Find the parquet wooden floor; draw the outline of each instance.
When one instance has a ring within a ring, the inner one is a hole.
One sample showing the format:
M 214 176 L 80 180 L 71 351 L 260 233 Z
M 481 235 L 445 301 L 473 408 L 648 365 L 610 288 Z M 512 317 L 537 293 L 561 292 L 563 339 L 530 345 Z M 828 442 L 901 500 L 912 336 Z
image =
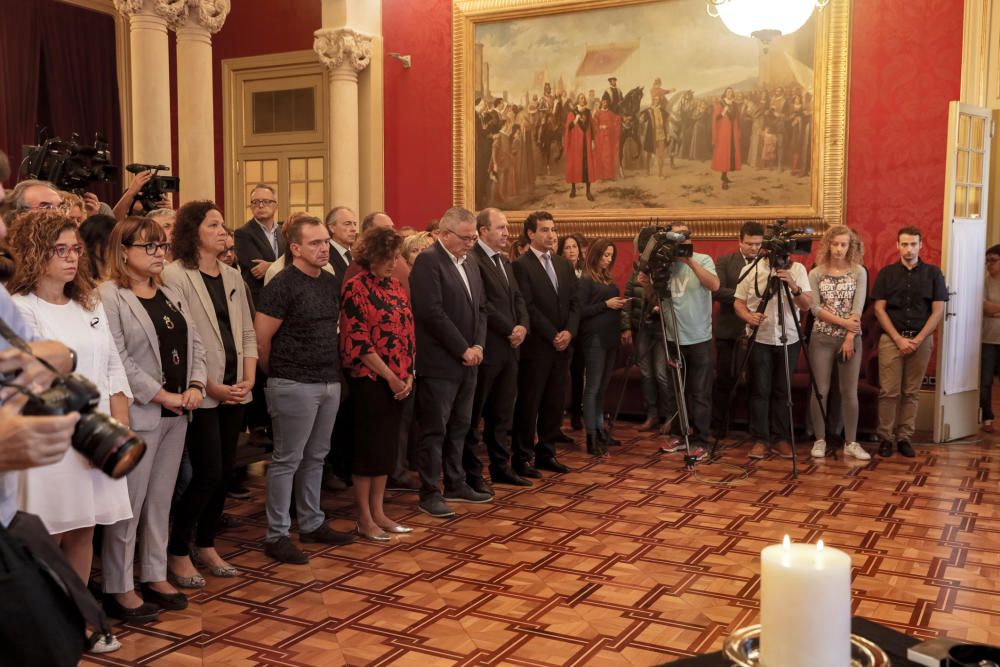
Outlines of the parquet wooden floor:
M 922 638 L 941 635 L 1000 644 L 1000 459 L 995 441 L 917 447 L 916 459 L 812 461 L 803 445 L 799 480 L 792 480 L 789 461 L 775 458 L 753 464 L 745 480 L 735 468 L 716 464 L 685 473 L 680 454 L 657 455 L 658 442 L 623 423 L 617 433 L 625 444 L 604 461 L 585 456 L 580 445 L 559 452 L 573 473 L 547 477 L 529 490 L 501 486 L 493 504 L 458 506 L 459 515 L 448 521 L 435 520 L 415 510 L 415 495 L 390 494 L 388 513 L 418 530 L 385 546 L 362 542 L 345 547 L 304 546 L 312 558 L 308 566 L 278 565 L 263 555 L 263 481 L 252 477 L 253 499 L 227 506 L 248 525 L 221 537 L 219 548 L 243 573 L 235 579 L 211 579 L 185 612 L 164 613 L 157 624 L 116 628 L 124 647 L 116 653 L 88 658 L 86 665 L 454 665 L 651 665 L 714 650 L 732 629 L 757 621 L 760 550 L 788 533 L 796 541 L 823 541 L 853 554 L 853 612 Z M 352 528 L 350 490 L 323 500 L 334 528 Z M 746 446 L 724 452 L 723 462 L 746 465 Z

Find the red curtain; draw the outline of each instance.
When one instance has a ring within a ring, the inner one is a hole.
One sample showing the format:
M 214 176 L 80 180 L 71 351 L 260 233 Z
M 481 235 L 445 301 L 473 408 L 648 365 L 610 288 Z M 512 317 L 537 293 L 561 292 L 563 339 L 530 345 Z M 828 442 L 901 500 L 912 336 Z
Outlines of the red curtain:
M 117 76 L 114 20 L 110 15 L 66 4 L 57 0 L 0 0 L 0 35 L 3 60 L 0 64 L 0 107 L 8 126 L 0 117 L 0 138 L 13 161 L 20 157 L 22 143 L 35 143 L 36 127 L 48 127 L 48 137 L 68 139 L 74 132 L 80 135 L 80 143 L 91 145 L 97 132 L 103 134 L 109 142 L 114 164 L 121 165 L 121 130 Z M 114 183 L 94 185 L 91 189 L 103 200 L 113 203 L 120 191 L 121 179 Z M 20 108 L 18 116 L 8 113 L 12 105 Z M 11 95 L 10 91 L 24 91 L 23 95 Z

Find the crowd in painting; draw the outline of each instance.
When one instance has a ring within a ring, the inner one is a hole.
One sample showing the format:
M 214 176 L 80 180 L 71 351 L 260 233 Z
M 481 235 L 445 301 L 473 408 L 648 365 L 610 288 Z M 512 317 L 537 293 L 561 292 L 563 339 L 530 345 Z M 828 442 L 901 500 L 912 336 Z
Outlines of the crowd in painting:
M 676 253 L 666 291 L 639 264 L 616 271 L 621 243 L 559 232 L 559 221 L 545 210 L 528 214 L 516 239 L 502 210 L 450 208 L 429 225 L 398 226 L 389 213 L 334 206 L 323 219 L 296 212 L 279 221 L 280 200 L 272 183 L 248 187 L 251 219 L 235 220 L 212 201 L 186 201 L 175 211 L 166 200 L 151 211 L 132 205 L 146 175 L 140 174 L 115 206 L 35 180 L 19 181 L 3 202 L 0 370 L 4 379 L 0 409 L 0 521 L 21 538 L 40 521 L 59 553 L 61 576 L 99 602 L 106 616 L 138 624 L 188 606 L 187 592 L 206 586 L 206 578 L 239 575 L 215 541 L 236 520 L 224 513 L 227 498 L 248 499 L 247 469 L 237 461 L 248 442 L 265 446 L 266 556 L 284 564 L 308 564 L 303 544 L 390 543 L 412 533 L 383 503 L 389 491 L 433 518 L 447 520 L 468 503 L 492 503 L 496 486 L 530 487 L 549 474 L 573 475 L 559 454 L 583 446 L 591 457 L 609 457 L 620 444 L 606 420 L 615 402 L 608 389 L 613 372 L 629 359 L 639 367 L 645 414 L 637 429 L 662 442 L 661 452 L 701 457 L 724 428 L 731 387 L 746 384 L 749 459 L 791 458 L 793 426 L 813 433 L 808 455 L 821 460 L 838 444 L 856 462 L 898 454 L 912 458 L 918 393 L 948 296 L 940 269 L 920 259 L 922 234 L 915 226 L 897 230 L 898 258 L 883 267 L 869 267 L 856 232 L 838 224 L 823 231 L 812 267 L 794 260 L 776 267 L 761 249 L 770 231 L 759 222 L 744 222 L 729 254 Z M 144 454 L 116 475 L 82 447 L 80 412 L 28 414 L 25 405 L 73 372 L 96 387 L 93 408 L 145 444 Z M 810 108 L 808 100 L 779 91 L 729 92 L 717 103 L 740 108 L 742 159 L 800 171 L 810 162 L 794 149 L 796 121 L 782 116 L 780 151 L 769 137 L 776 124 L 756 118 Z M 878 443 L 870 453 L 858 436 L 858 385 L 864 323 L 878 328 Z M 992 430 L 989 388 L 1000 347 L 1000 246 L 988 251 L 983 417 Z M 697 151 L 699 108 L 708 104 L 681 93 L 664 128 L 680 145 L 665 143 L 663 158 L 711 159 Z M 785 360 L 796 366 L 804 338 L 816 388 L 808 413 L 789 418 Z M 329 493 L 354 494 L 354 529 L 344 533 L 330 527 L 320 501 Z M 120 644 L 99 612 L 88 617 L 92 652 L 114 651 Z M 500 110 L 498 134 L 523 132 L 522 110 Z M 523 179 L 516 169 L 507 177 L 494 155 L 501 195 Z M 773 278 L 787 287 L 788 299 L 761 299 Z M 598 124 L 613 100 L 593 105 L 581 102 Z M 683 401 L 670 374 L 685 368 Z M 538 99 L 528 104 L 528 117 L 542 106 L 568 102 Z M 647 232 L 632 242 L 636 259 L 646 246 Z M 692 229 L 675 222 L 670 231 L 685 239 Z M 0 181 L 10 175 L 3 157 Z

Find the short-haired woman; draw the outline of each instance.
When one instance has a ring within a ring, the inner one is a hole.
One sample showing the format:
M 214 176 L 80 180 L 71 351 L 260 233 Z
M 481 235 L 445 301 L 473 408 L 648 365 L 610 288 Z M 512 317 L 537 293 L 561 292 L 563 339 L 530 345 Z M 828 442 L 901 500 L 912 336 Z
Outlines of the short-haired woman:
M 860 248 L 855 233 L 845 225 L 834 225 L 827 230 L 822 237 L 816 259 L 816 265 L 809 274 L 812 290 L 816 297 L 812 310 L 815 320 L 808 350 L 810 363 L 818 392 L 824 399 L 824 407 L 828 405 L 833 369 L 837 367 L 845 441 L 844 453 L 860 460 L 870 460 L 870 456 L 856 440 L 859 405 L 857 388 L 861 361 L 861 318 L 867 291 L 866 273 L 861 264 Z M 826 427 L 817 397 L 814 392 L 810 401 L 811 419 L 816 438 L 810 455 L 822 459 L 827 454 Z
M 412 400 L 415 333 L 410 303 L 398 280 L 391 276 L 400 257 L 403 239 L 393 229 L 375 227 L 364 233 L 353 251 L 354 259 L 364 270 L 347 281 L 343 288 L 340 322 L 340 348 L 343 368 L 349 373 L 356 414 L 356 436 L 352 468 L 353 484 L 358 506 L 357 533 L 366 539 L 383 542 L 390 540 L 389 533 L 407 533 L 412 531 L 385 516 L 383 500 L 387 476 L 394 472 L 400 447 L 405 446 L 400 428 L 406 402 Z
M 167 540 L 170 503 L 183 449 L 189 414 L 200 406 L 204 396 L 206 379 L 205 354 L 197 333 L 185 313 L 186 307 L 180 294 L 161 283 L 165 252 L 168 245 L 163 229 L 149 218 L 129 217 L 115 227 L 110 244 L 109 280 L 98 288 L 134 399 L 129 411 L 131 426 L 147 443 L 146 455 L 126 477 L 133 519 L 118 522 L 105 531 L 102 552 L 102 563 L 106 610 L 110 616 L 135 623 L 156 620 L 159 609 L 178 610 L 187 607 L 187 599 L 167 581 Z M 141 530 L 140 572 L 142 598 L 134 592 L 133 571 L 137 533 Z
M 163 283 L 179 292 L 187 305 L 189 318 L 204 346 L 207 371 L 206 397 L 199 409 L 193 411 L 186 435 L 186 446 L 191 462 L 193 476 L 174 506 L 174 516 L 168 548 L 169 569 L 180 580 L 200 580 L 192 559 L 204 565 L 213 576 L 233 577 L 238 571 L 217 553 L 214 542 L 224 505 L 227 481 L 232 469 L 246 404 L 250 402 L 255 379 L 257 355 L 256 340 L 245 285 L 239 271 L 225 264 L 220 258 L 227 246 L 227 234 L 222 213 L 212 201 L 193 201 L 184 205 L 177 211 L 172 244 L 175 260 L 163 270 Z M 193 535 L 196 553 L 192 554 L 189 547 Z
M 582 353 L 585 366 L 583 394 L 583 413 L 587 435 L 587 453 L 598 455 L 607 454 L 608 444 L 617 444 L 604 429 L 603 408 L 610 378 L 616 362 L 620 341 L 621 311 L 627 302 L 621 295 L 610 272 L 615 260 L 616 250 L 614 243 L 607 239 L 599 239 L 590 245 L 587 255 L 585 272 L 580 284 L 581 318 L 577 351 Z

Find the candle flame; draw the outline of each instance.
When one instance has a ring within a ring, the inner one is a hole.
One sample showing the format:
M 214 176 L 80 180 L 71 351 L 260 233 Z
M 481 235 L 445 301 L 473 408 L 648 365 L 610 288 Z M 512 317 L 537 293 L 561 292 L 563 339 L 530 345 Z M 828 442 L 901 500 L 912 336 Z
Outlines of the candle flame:
M 790 549 L 790 544 L 791 544 L 789 535 L 785 534 L 783 540 L 783 548 L 787 550 L 788 549 Z
M 817 543 L 817 551 L 823 551 L 824 547 L 824 543 L 822 539 L 819 539 Z

